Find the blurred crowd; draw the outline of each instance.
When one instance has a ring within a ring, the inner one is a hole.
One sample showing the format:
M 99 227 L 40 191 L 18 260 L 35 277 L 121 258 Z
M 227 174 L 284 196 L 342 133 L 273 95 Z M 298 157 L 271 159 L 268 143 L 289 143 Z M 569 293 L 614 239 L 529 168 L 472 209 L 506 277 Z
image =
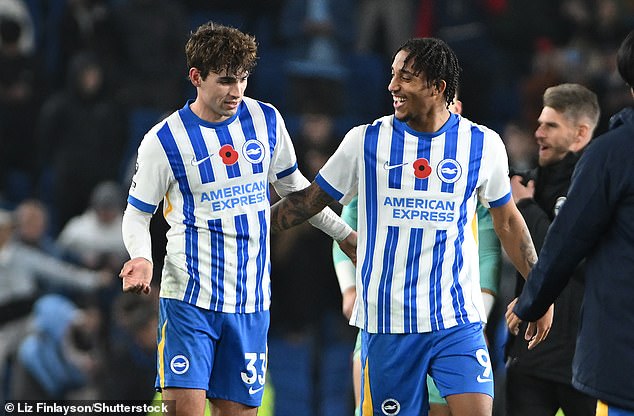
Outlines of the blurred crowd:
M 634 25 L 634 0 L 268 0 L 0 0 L 0 305 L 0 398 L 56 398 L 83 397 L 148 399 L 153 397 L 156 291 L 148 298 L 121 295 L 117 273 L 127 256 L 119 229 L 137 146 L 146 130 L 193 96 L 184 61 L 184 43 L 189 32 L 208 20 L 235 26 L 257 37 L 260 60 L 249 80 L 248 96 L 276 105 L 285 118 L 305 175 L 312 178 L 350 127 L 392 112 L 388 87 L 392 53 L 410 36 L 442 37 L 456 52 L 463 68 L 460 92 L 466 117 L 496 129 L 505 141 L 513 169 L 534 167 L 536 150 L 533 136 L 545 87 L 572 81 L 589 87 L 599 95 L 602 116 L 596 135 L 606 130 L 608 117 L 628 102 L 627 90 L 615 70 L 616 47 Z M 286 414 L 352 414 L 348 356 L 355 334 L 341 315 L 339 294 L 326 236 L 309 227 L 301 227 L 273 241 L 273 294 L 270 360 L 272 386 L 280 386 L 281 398 L 289 388 L 296 400 Z M 158 217 L 153 224 L 155 264 L 160 271 L 165 227 Z

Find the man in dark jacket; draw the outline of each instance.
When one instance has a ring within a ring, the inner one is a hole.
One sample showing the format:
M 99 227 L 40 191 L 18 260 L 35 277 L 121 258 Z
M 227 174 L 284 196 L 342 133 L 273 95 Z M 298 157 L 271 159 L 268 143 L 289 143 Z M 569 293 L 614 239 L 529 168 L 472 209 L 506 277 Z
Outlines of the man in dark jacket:
M 547 230 L 566 198 L 572 174 L 581 152 L 590 141 L 599 119 L 600 113 L 597 95 L 580 84 L 561 84 L 547 89 L 543 96 L 543 108 L 539 117 L 535 137 L 539 146 L 538 166 L 529 176 L 535 179 L 527 182 L 520 176 L 513 176 L 511 182 L 514 199 L 526 222 L 537 250 L 541 248 Z M 506 382 L 507 398 L 507 415 L 512 416 L 554 416 L 561 407 L 566 414 L 580 416 L 594 416 L 596 408 L 596 400 L 577 390 L 571 385 L 572 374 L 571 370 L 584 287 L 584 277 L 582 268 L 577 268 L 565 288 L 555 301 L 555 311 L 551 335 L 540 345 L 532 350 L 518 337 L 511 336 L 507 345 L 508 370 Z M 516 294 L 520 293 L 525 279 L 518 275 Z M 520 333 L 525 334 L 525 323 L 520 329 Z
M 580 326 L 573 363 L 573 386 L 599 400 L 596 414 L 634 415 L 634 391 L 631 378 L 634 371 L 634 310 L 631 306 L 634 295 L 634 166 L 631 157 L 634 146 L 634 109 L 628 107 L 611 118 L 609 131 L 594 140 L 581 157 L 575 169 L 567 199 L 549 230 L 538 260 L 528 278 L 520 297 L 509 305 L 506 318 L 511 331 L 517 335 L 521 320 L 534 321 L 540 317 L 563 290 L 578 263 L 585 257 L 586 280 Z M 617 64 L 620 75 L 634 93 L 634 30 L 623 41 L 617 54 Z

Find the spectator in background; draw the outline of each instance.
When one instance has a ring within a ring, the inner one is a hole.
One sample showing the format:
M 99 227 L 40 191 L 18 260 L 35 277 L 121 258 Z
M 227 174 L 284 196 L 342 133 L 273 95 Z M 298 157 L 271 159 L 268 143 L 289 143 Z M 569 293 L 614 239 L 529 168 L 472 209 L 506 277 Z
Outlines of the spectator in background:
M 469 104 L 471 117 L 495 128 L 516 109 L 515 89 L 509 77 L 514 73 L 508 69 L 509 63 L 493 37 L 490 19 L 498 10 L 493 1 L 483 0 L 453 0 L 449 1 L 427 0 L 420 0 L 416 25 L 416 37 L 434 36 L 442 39 L 450 45 L 460 60 L 462 69 L 461 74 L 461 99 Z M 482 85 L 489 86 L 483 89 Z
M 45 253 L 57 258 L 61 258 L 62 254 L 60 249 L 49 233 L 49 215 L 47 207 L 38 199 L 26 199 L 17 205 L 14 211 L 15 229 L 15 235 L 16 239 L 27 246 L 38 249 Z
M 527 224 L 537 251 L 541 249 L 547 230 L 565 201 L 573 171 L 581 153 L 590 142 L 600 116 L 600 110 L 596 94 L 580 84 L 562 84 L 547 88 L 543 95 L 543 107 L 534 136 L 539 146 L 539 166 L 527 177 L 534 178 L 529 181 L 519 176 L 512 176 L 511 181 L 513 197 Z M 577 268 L 573 277 L 556 300 L 552 329 L 547 339 L 537 348 L 529 350 L 523 338 L 527 325 L 520 327 L 521 338 L 511 335 L 506 346 L 507 356 L 506 399 L 507 415 L 512 416 L 554 416 L 560 407 L 567 415 L 590 416 L 595 414 L 596 400 L 577 390 L 571 385 L 572 375 L 572 362 L 576 341 L 585 278 L 583 268 Z M 525 280 L 518 275 L 516 286 L 516 296 L 520 293 Z
M 363 0 L 357 1 L 356 14 L 358 21 L 358 29 L 356 51 L 363 54 L 372 53 L 377 53 L 384 57 L 387 63 L 392 57 L 392 53 L 413 34 L 415 13 L 414 2 L 410 0 Z
M 119 3 L 114 9 L 115 26 L 114 30 L 121 48 L 122 60 L 119 64 L 122 72 L 118 76 L 122 83 L 117 90 L 117 96 L 124 103 L 131 107 L 145 106 L 154 108 L 160 111 L 172 111 L 183 102 L 186 81 L 182 75 L 186 70 L 182 55 L 182 46 L 187 36 L 188 29 L 184 10 L 178 1 L 170 0 L 129 0 Z
M 4 366 L 6 357 L 15 351 L 16 343 L 21 339 L 27 329 L 25 325 L 34 303 L 42 294 L 42 287 L 54 287 L 74 296 L 84 297 L 97 291 L 112 279 L 112 275 L 104 272 L 95 272 L 75 267 L 48 255 L 36 248 L 30 247 L 18 241 L 14 235 L 14 225 L 12 212 L 0 210 L 0 374 L 4 374 Z
M 511 332 L 517 335 L 522 321 L 531 322 L 540 317 L 567 285 L 580 261 L 585 258 L 585 284 L 579 328 L 572 366 L 572 385 L 579 390 L 599 400 L 596 414 L 634 415 L 634 393 L 631 382 L 631 375 L 634 371 L 634 333 L 630 330 L 634 317 L 634 310 L 630 306 L 633 296 L 632 276 L 634 272 L 634 166 L 631 159 L 634 130 L 634 110 L 629 106 L 611 117 L 610 131 L 594 139 L 577 162 L 566 201 L 548 230 L 539 257 L 530 274 L 519 297 L 510 304 L 505 317 Z M 634 30 L 622 42 L 617 54 L 617 67 L 626 87 L 634 97 Z
M 14 226 L 11 213 L 7 211 L 0 211 L 0 325 L 21 317 L 28 313 L 33 303 L 40 295 L 38 287 L 42 282 L 49 282 L 54 283 L 75 293 L 88 293 L 98 289 L 111 279 L 111 275 L 107 273 L 80 269 L 41 252 L 40 250 L 25 245 L 14 238 Z
M 81 309 L 70 300 L 60 295 L 45 295 L 35 303 L 33 311 L 33 332 L 27 335 L 19 345 L 13 365 L 9 399 L 14 400 L 92 399 L 97 399 L 94 383 L 100 360 L 98 329 L 101 324 L 100 317 L 97 311 L 89 308 Z
M 97 184 L 106 180 L 118 180 L 123 151 L 126 140 L 127 125 L 125 115 L 108 94 L 107 76 L 101 63 L 94 54 L 84 53 L 74 56 L 70 63 L 66 88 L 49 97 L 44 104 L 37 122 L 38 153 L 43 174 L 40 186 L 43 192 L 43 200 L 48 203 L 50 199 L 53 207 L 52 225 L 55 235 L 64 226 L 69 219 L 82 213 L 88 205 L 91 193 Z
M 537 163 L 536 156 L 538 148 L 530 129 L 520 122 L 512 121 L 506 124 L 502 133 L 502 137 L 509 156 L 509 167 L 514 171 L 527 171 L 535 167 Z
M 273 294 L 271 302 L 271 327 L 269 332 L 268 367 L 271 382 L 275 389 L 275 411 L 277 415 L 328 416 L 346 416 L 352 414 L 350 359 L 350 346 L 354 341 L 355 331 L 340 314 L 340 297 L 332 263 L 323 260 L 330 255 L 332 239 L 308 224 L 302 224 L 281 235 L 271 236 L 271 289 Z M 325 114 L 314 113 L 301 115 L 299 132 L 295 138 L 298 155 L 298 164 L 307 178 L 312 179 L 335 149 L 337 141 L 333 131 L 333 118 Z
M 111 3 L 107 0 L 68 0 L 59 24 L 60 59 L 64 68 L 66 68 L 72 57 L 82 52 L 90 51 L 96 54 L 102 61 L 108 73 L 114 76 L 116 68 L 119 62 L 121 52 L 117 37 L 112 34 L 114 22 Z
M 35 29 L 33 20 L 26 3 L 22 0 L 2 0 L 0 3 L 0 20 L 4 20 L 4 19 L 16 22 L 20 28 L 17 40 L 17 47 L 21 55 L 32 56 L 36 51 Z M 3 45 L 5 41 L 0 39 L 0 45 Z
M 83 267 L 94 270 L 107 270 L 112 277 L 107 288 L 101 291 L 96 301 L 104 318 L 110 321 L 112 313 L 112 304 L 120 291 L 119 280 L 115 278 L 122 262 L 127 258 L 127 253 L 124 243 L 121 229 L 125 197 L 117 182 L 111 181 L 106 181 L 97 185 L 92 192 L 89 206 L 83 213 L 70 219 L 61 231 L 57 240 L 57 244 L 66 259 Z M 106 330 L 104 338 L 110 335 Z
M 39 111 L 39 103 L 42 89 L 38 82 L 37 63 L 33 55 L 28 54 L 20 44 L 24 28 L 14 17 L 0 16 L 0 192 L 5 191 L 7 201 L 14 204 L 29 196 L 34 192 L 37 168 L 37 158 L 32 156 L 35 145 L 33 116 Z
M 291 103 L 290 107 L 299 112 L 313 111 L 317 108 L 328 108 L 335 114 L 342 111 L 345 97 L 343 93 L 344 82 L 347 75 L 343 52 L 352 47 L 354 32 L 352 28 L 353 3 L 349 0 L 298 0 L 286 2 L 282 11 L 281 32 L 289 50 L 289 59 L 285 66 L 290 82 Z
M 107 356 L 107 364 L 102 370 L 99 384 L 100 398 L 106 400 L 140 400 L 148 403 L 154 398 L 155 392 L 152 387 L 156 374 L 156 335 L 158 308 L 158 296 L 154 295 L 147 297 L 139 297 L 132 294 L 119 294 L 113 304 L 113 320 L 110 326 L 110 340 Z
M 111 181 L 107 181 L 98 184 L 92 192 L 89 206 L 81 215 L 71 218 L 61 231 L 57 240 L 57 244 L 65 256 L 88 268 L 95 269 L 106 268 L 116 274 L 121 264 L 127 257 L 127 252 L 124 245 L 121 228 L 125 197 L 118 183 Z

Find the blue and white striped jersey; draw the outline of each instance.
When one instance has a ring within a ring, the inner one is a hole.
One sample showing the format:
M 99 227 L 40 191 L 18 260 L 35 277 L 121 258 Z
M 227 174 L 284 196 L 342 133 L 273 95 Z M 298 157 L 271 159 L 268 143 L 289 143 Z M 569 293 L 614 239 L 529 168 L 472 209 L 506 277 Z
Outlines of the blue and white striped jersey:
M 497 133 L 453 113 L 443 127 L 435 133 L 419 133 L 392 116 L 382 117 L 370 125 L 358 126 L 349 131 L 335 153 L 321 170 L 316 179 L 320 186 L 336 199 L 346 204 L 358 193 L 357 300 L 351 323 L 371 333 L 412 333 L 432 331 L 472 322 L 486 322 L 480 288 L 477 246 L 470 222 L 474 217 L 478 197 L 486 207 L 504 205 L 510 198 L 507 155 L 502 141 Z
M 270 205 L 269 185 L 297 171 L 296 156 L 282 117 L 273 106 L 245 97 L 236 114 L 224 122 L 211 123 L 198 118 L 190 109 L 190 102 L 153 127 L 145 136 L 139 148 L 137 164 L 128 199 L 129 204 L 144 212 L 153 213 L 160 201 L 164 200 L 164 215 L 169 225 L 167 249 L 161 284 L 161 297 L 178 299 L 205 309 L 231 313 L 246 313 L 268 309 L 270 304 L 270 268 L 269 235 Z

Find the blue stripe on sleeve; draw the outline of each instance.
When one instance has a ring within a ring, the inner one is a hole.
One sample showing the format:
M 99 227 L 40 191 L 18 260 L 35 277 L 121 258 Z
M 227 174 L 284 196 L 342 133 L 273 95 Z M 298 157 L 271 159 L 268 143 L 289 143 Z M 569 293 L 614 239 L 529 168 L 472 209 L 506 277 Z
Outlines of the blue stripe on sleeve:
M 511 194 L 510 192 L 506 194 L 506 195 L 499 199 L 494 201 L 490 201 L 489 204 L 492 207 L 497 207 L 505 205 L 511 198 Z
M 339 201 L 342 199 L 344 195 L 332 186 L 318 173 L 315 178 L 315 182 L 327 193 L 336 200 Z
M 155 205 L 149 204 L 142 201 L 130 195 L 129 194 L 127 201 L 130 204 L 136 208 L 144 212 L 152 214 L 156 211 L 157 206 Z
M 296 162 L 294 165 L 287 169 L 283 171 L 276 174 L 276 178 L 279 179 L 281 179 L 291 174 L 296 170 L 298 169 L 298 166 Z

